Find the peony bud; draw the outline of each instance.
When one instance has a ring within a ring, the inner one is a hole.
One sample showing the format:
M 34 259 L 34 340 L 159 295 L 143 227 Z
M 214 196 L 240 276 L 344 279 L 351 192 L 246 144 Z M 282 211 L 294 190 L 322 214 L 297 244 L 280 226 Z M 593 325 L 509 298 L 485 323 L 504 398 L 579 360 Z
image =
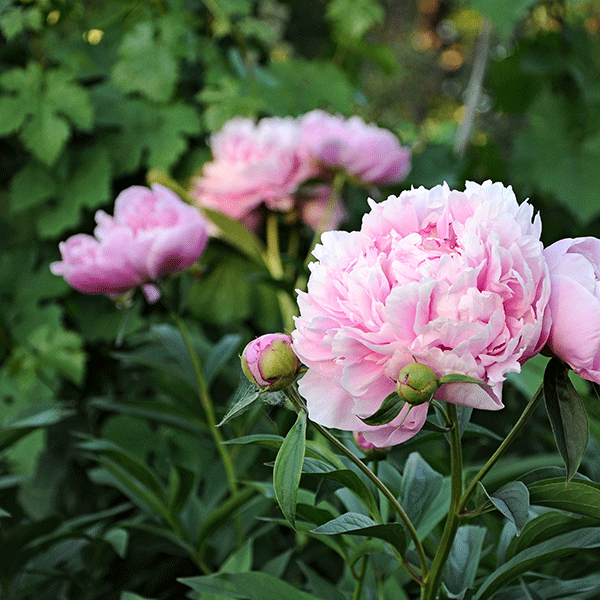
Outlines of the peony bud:
M 286 334 L 266 334 L 250 342 L 245 348 L 241 357 L 242 370 L 249 380 L 262 388 L 270 390 L 280 390 L 291 384 L 295 379 L 299 370 L 300 364 L 298 359 L 291 347 L 291 337 Z
M 425 365 L 414 362 L 404 367 L 400 372 L 397 380 L 396 387 L 398 394 L 403 400 L 412 405 L 419 405 L 430 401 L 440 385 L 440 383 L 435 373 L 432 369 Z

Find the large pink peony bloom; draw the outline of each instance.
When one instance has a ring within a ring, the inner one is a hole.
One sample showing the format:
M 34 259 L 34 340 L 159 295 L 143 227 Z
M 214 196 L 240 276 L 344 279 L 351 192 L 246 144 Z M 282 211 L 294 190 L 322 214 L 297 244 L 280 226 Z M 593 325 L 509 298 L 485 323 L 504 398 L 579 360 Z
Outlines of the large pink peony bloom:
M 409 149 L 401 146 L 396 136 L 389 131 L 372 124 L 367 124 L 357 115 L 346 120 L 340 116 L 334 116 L 320 110 L 313 110 L 301 118 L 302 136 L 302 145 L 306 153 L 312 156 L 321 165 L 329 169 L 341 169 L 365 184 L 388 185 L 399 182 L 405 178 L 409 171 L 411 154 Z
M 544 252 L 550 271 L 552 289 L 549 304 L 552 323 L 547 345 L 553 354 L 571 366 L 576 373 L 589 380 L 600 383 L 600 240 L 592 237 L 571 239 L 563 239 L 549 246 Z
M 203 252 L 208 239 L 205 223 L 198 210 L 188 205 L 167 188 L 154 184 L 151 189 L 139 186 L 133 186 L 121 192 L 115 201 L 114 218 L 99 210 L 96 215 L 95 237 L 84 234 L 74 235 L 59 245 L 62 260 L 51 264 L 50 269 L 54 274 L 63 276 L 70 285 L 79 291 L 90 294 L 119 295 L 141 285 L 149 300 L 157 300 L 159 291 L 151 284 L 174 272 L 183 270 L 192 265 Z
M 273 211 L 290 211 L 294 205 L 294 194 L 301 184 L 318 173 L 318 168 L 299 152 L 300 128 L 296 119 L 288 118 L 265 118 L 256 123 L 252 119 L 236 118 L 231 120 L 218 132 L 211 137 L 210 144 L 213 155 L 213 161 L 205 164 L 201 176 L 194 179 L 191 193 L 198 206 L 215 209 L 235 219 L 243 219 L 263 203 Z
M 357 416 L 373 415 L 387 395 L 393 392 L 400 369 L 415 360 L 432 368 L 438 377 L 453 373 L 462 373 L 488 383 L 489 387 L 461 383 L 443 384 L 435 394 L 437 399 L 489 410 L 502 409 L 501 388 L 506 373 L 520 371 L 520 364 L 538 352 L 546 342 L 549 326 L 546 309 L 550 292 L 550 279 L 540 240 L 541 222 L 527 202 L 519 206 L 511 188 L 488 182 L 481 185 L 468 182 L 464 192 L 452 191 L 446 185 L 409 191 L 378 204 L 371 202 L 371 212 L 365 215 L 360 232 L 326 232 L 314 253 L 318 261 L 312 263 L 307 293 L 299 292 L 300 313 L 292 336 L 295 353 L 310 368 L 299 383 L 299 391 L 306 398 L 310 418 L 325 426 L 362 432 L 366 440 L 380 447 L 401 443 L 419 431 L 426 417 L 427 404 L 404 409 L 390 424 L 369 428 Z

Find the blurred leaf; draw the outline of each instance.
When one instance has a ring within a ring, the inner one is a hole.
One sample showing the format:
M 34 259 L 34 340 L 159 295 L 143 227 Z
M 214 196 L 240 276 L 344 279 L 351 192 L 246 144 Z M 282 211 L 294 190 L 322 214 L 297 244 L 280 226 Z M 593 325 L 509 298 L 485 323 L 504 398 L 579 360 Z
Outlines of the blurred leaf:
M 306 413 L 300 412 L 296 421 L 286 436 L 280 448 L 275 461 L 273 476 L 273 484 L 277 501 L 286 519 L 295 527 L 295 519 L 297 496 L 305 453 L 306 435 Z
M 14 214 L 37 205 L 46 200 L 54 196 L 57 190 L 57 184 L 47 168 L 33 161 L 31 161 L 10 180 L 11 210 Z
M 265 573 L 257 572 L 235 574 L 223 574 L 179 579 L 180 582 L 197 592 L 216 595 L 228 598 L 234 597 L 244 600 L 318 600 L 316 597 L 298 590 L 286 582 Z
M 129 534 L 126 530 L 119 528 L 113 528 L 104 534 L 103 538 L 115 551 L 118 556 L 122 559 L 124 559 L 127 553 L 127 549 L 129 540 Z
M 359 513 L 345 513 L 339 517 L 312 530 L 313 533 L 324 535 L 330 535 L 345 534 L 360 535 L 378 538 L 390 543 L 403 555 L 406 551 L 407 546 L 406 537 L 403 526 L 399 523 L 393 523 L 379 524 L 368 517 Z
M 498 0 L 468 0 L 469 3 L 490 19 L 504 37 L 509 36 L 517 22 L 525 15 L 528 8 L 535 3 L 535 0 L 518 0 L 508 3 Z
M 338 42 L 345 45 L 351 45 L 361 38 L 376 24 L 383 22 L 385 15 L 384 10 L 377 0 L 333 0 L 327 4 L 327 16 L 334 24 L 337 36 Z
M 91 129 L 93 122 L 93 113 L 87 90 L 75 83 L 71 74 L 64 70 L 54 69 L 43 71 L 40 65 L 30 61 L 25 69 L 14 68 L 0 75 L 0 86 L 10 93 L 0 98 L 0 136 L 20 129 L 20 136 L 25 146 L 34 156 L 47 165 L 52 165 L 62 151 L 70 134 L 70 123 L 83 130 Z
M 151 100 L 158 102 L 164 102 L 169 100 L 173 94 L 178 74 L 178 66 L 168 46 L 164 43 L 152 22 L 148 21 L 138 23 L 124 36 L 119 51 L 119 57 L 113 68 L 111 75 L 113 82 L 117 88 L 126 93 L 139 92 Z
M 589 429 L 587 415 L 582 401 L 569 379 L 567 367 L 556 357 L 549 361 L 544 374 L 543 386 L 547 412 L 551 422 L 554 438 L 567 470 L 566 480 L 568 484 L 578 468 L 588 443 Z
M 443 581 L 450 592 L 457 595 L 472 587 L 474 582 L 480 559 L 487 528 L 476 526 L 466 525 L 458 528 L 454 542 L 443 573 Z
M 216 377 L 235 354 L 239 348 L 241 340 L 241 336 L 236 334 L 230 334 L 225 336 L 213 346 L 204 360 L 203 367 L 203 372 L 207 385 L 210 386 Z
M 346 596 L 337 588 L 335 584 L 320 576 L 317 572 L 310 568 L 302 562 L 298 562 L 298 565 L 306 578 L 306 588 L 312 593 L 323 600 L 346 600 Z
M 515 578 L 539 566 L 546 565 L 550 561 L 586 549 L 596 548 L 600 546 L 600 528 L 584 528 L 577 531 L 560 535 L 524 550 L 496 569 L 482 584 L 475 595 L 473 600 L 485 600 L 493 597 L 495 593 Z
M 171 465 L 170 472 L 170 476 L 168 490 L 168 507 L 170 515 L 176 520 L 179 516 L 190 495 L 193 491 L 196 481 L 196 477 L 193 472 L 179 465 Z

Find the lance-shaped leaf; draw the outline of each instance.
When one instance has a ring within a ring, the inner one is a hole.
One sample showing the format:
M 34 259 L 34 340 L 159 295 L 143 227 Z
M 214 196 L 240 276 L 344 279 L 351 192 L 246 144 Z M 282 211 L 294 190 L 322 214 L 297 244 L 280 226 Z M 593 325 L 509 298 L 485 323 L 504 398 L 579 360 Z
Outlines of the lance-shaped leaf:
M 577 470 L 588 443 L 589 431 L 589 426 L 586 412 L 582 401 L 569 379 L 567 367 L 558 359 L 552 358 L 546 368 L 543 381 L 545 402 L 556 444 L 565 464 L 567 471 L 566 481 L 569 482 Z
M 458 528 L 454 542 L 443 573 L 443 581 L 453 598 L 464 597 L 465 591 L 473 585 L 478 567 L 487 528 L 470 525 L 466 525 Z
M 230 407 L 218 426 L 221 426 L 232 418 L 238 416 L 250 408 L 255 401 L 257 401 L 260 395 L 260 390 L 244 377 L 239 386 L 235 394 Z
M 359 513 L 346 513 L 335 519 L 316 528 L 311 532 L 323 535 L 348 534 L 374 537 L 386 541 L 392 545 L 403 555 L 406 550 L 406 537 L 403 526 L 399 523 L 395 523 L 379 524 L 368 517 Z
M 281 445 L 275 461 L 273 476 L 273 482 L 276 499 L 286 519 L 295 527 L 295 518 L 298 489 L 305 455 L 306 441 L 306 413 L 301 412 Z
M 382 425 L 389 423 L 397 417 L 406 403 L 395 391 L 387 396 L 383 401 L 379 409 L 373 414 L 365 418 L 359 417 L 365 424 L 372 426 Z
M 506 484 L 491 494 L 487 492 L 483 485 L 480 483 L 481 488 L 487 497 L 497 509 L 513 523 L 517 530 L 519 536 L 527 521 L 529 512 L 529 490 L 522 481 L 514 481 Z
M 566 488 L 562 478 L 555 478 L 535 482 L 528 485 L 531 504 L 564 510 L 581 515 L 600 519 L 600 484 L 588 480 L 576 478 L 571 481 Z

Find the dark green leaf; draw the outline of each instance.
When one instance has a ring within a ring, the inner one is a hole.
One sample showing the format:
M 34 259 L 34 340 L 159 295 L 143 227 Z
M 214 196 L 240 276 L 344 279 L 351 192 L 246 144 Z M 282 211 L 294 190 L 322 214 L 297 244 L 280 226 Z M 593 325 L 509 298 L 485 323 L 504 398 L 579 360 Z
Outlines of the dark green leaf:
M 249 572 L 251 573 L 223 574 L 179 579 L 180 582 L 198 592 L 204 594 L 211 594 L 228 598 L 236 598 L 244 600 L 319 600 L 313 596 L 298 590 L 284 581 L 262 572 Z
M 579 478 L 572 479 L 567 486 L 563 478 L 555 478 L 536 482 L 527 485 L 530 495 L 531 504 L 568 511 L 582 515 L 600 519 L 600 484 Z
M 558 359 L 554 358 L 549 361 L 544 374 L 544 394 L 548 415 L 550 419 L 555 440 L 567 470 L 566 480 L 570 481 L 578 468 L 588 443 L 589 429 L 587 415 L 582 401 L 569 379 L 567 367 Z
M 529 493 L 528 489 L 522 481 L 514 481 L 506 484 L 490 495 L 480 482 L 481 487 L 488 498 L 497 509 L 514 524 L 517 530 L 517 536 L 520 534 L 527 521 L 529 512 Z
M 239 348 L 241 340 L 241 336 L 237 334 L 231 334 L 223 337 L 218 343 L 213 346 L 204 360 L 203 370 L 206 383 L 209 387 L 216 377 L 236 352 Z
M 478 567 L 486 532 L 485 527 L 466 525 L 458 528 L 454 542 L 443 573 L 443 581 L 450 592 L 457 595 L 472 587 Z
M 389 423 L 397 417 L 406 403 L 395 391 L 387 396 L 383 401 L 379 409 L 373 414 L 365 418 L 359 417 L 365 424 L 372 426 L 380 425 Z
M 580 550 L 600 547 L 600 528 L 582 528 L 577 531 L 563 534 L 524 550 L 495 570 L 483 583 L 475 596 L 473 600 L 485 600 L 493 597 L 496 592 L 504 587 L 515 578 L 528 572 L 553 560 Z
M 295 516 L 298 491 L 305 454 L 307 413 L 301 412 L 283 442 L 276 457 L 273 474 L 273 484 L 277 501 L 285 517 L 294 528 L 295 525 Z
M 401 503 L 409 518 L 415 526 L 419 526 L 424 515 L 439 496 L 443 486 L 443 476 L 430 467 L 428 463 L 417 452 L 413 452 L 409 456 L 405 464 L 402 478 Z
M 374 537 L 385 541 L 391 544 L 403 555 L 407 546 L 406 537 L 403 526 L 399 523 L 395 523 L 379 524 L 368 517 L 359 513 L 346 513 L 335 519 L 316 528 L 312 532 L 317 534 L 326 535 L 348 534 Z
M 351 491 L 357 498 L 363 502 L 373 516 L 379 517 L 379 510 L 374 497 L 369 488 L 356 472 L 349 469 L 338 469 L 320 460 L 305 457 L 303 469 L 303 473 L 311 474 L 314 477 L 327 479 L 335 481 Z

